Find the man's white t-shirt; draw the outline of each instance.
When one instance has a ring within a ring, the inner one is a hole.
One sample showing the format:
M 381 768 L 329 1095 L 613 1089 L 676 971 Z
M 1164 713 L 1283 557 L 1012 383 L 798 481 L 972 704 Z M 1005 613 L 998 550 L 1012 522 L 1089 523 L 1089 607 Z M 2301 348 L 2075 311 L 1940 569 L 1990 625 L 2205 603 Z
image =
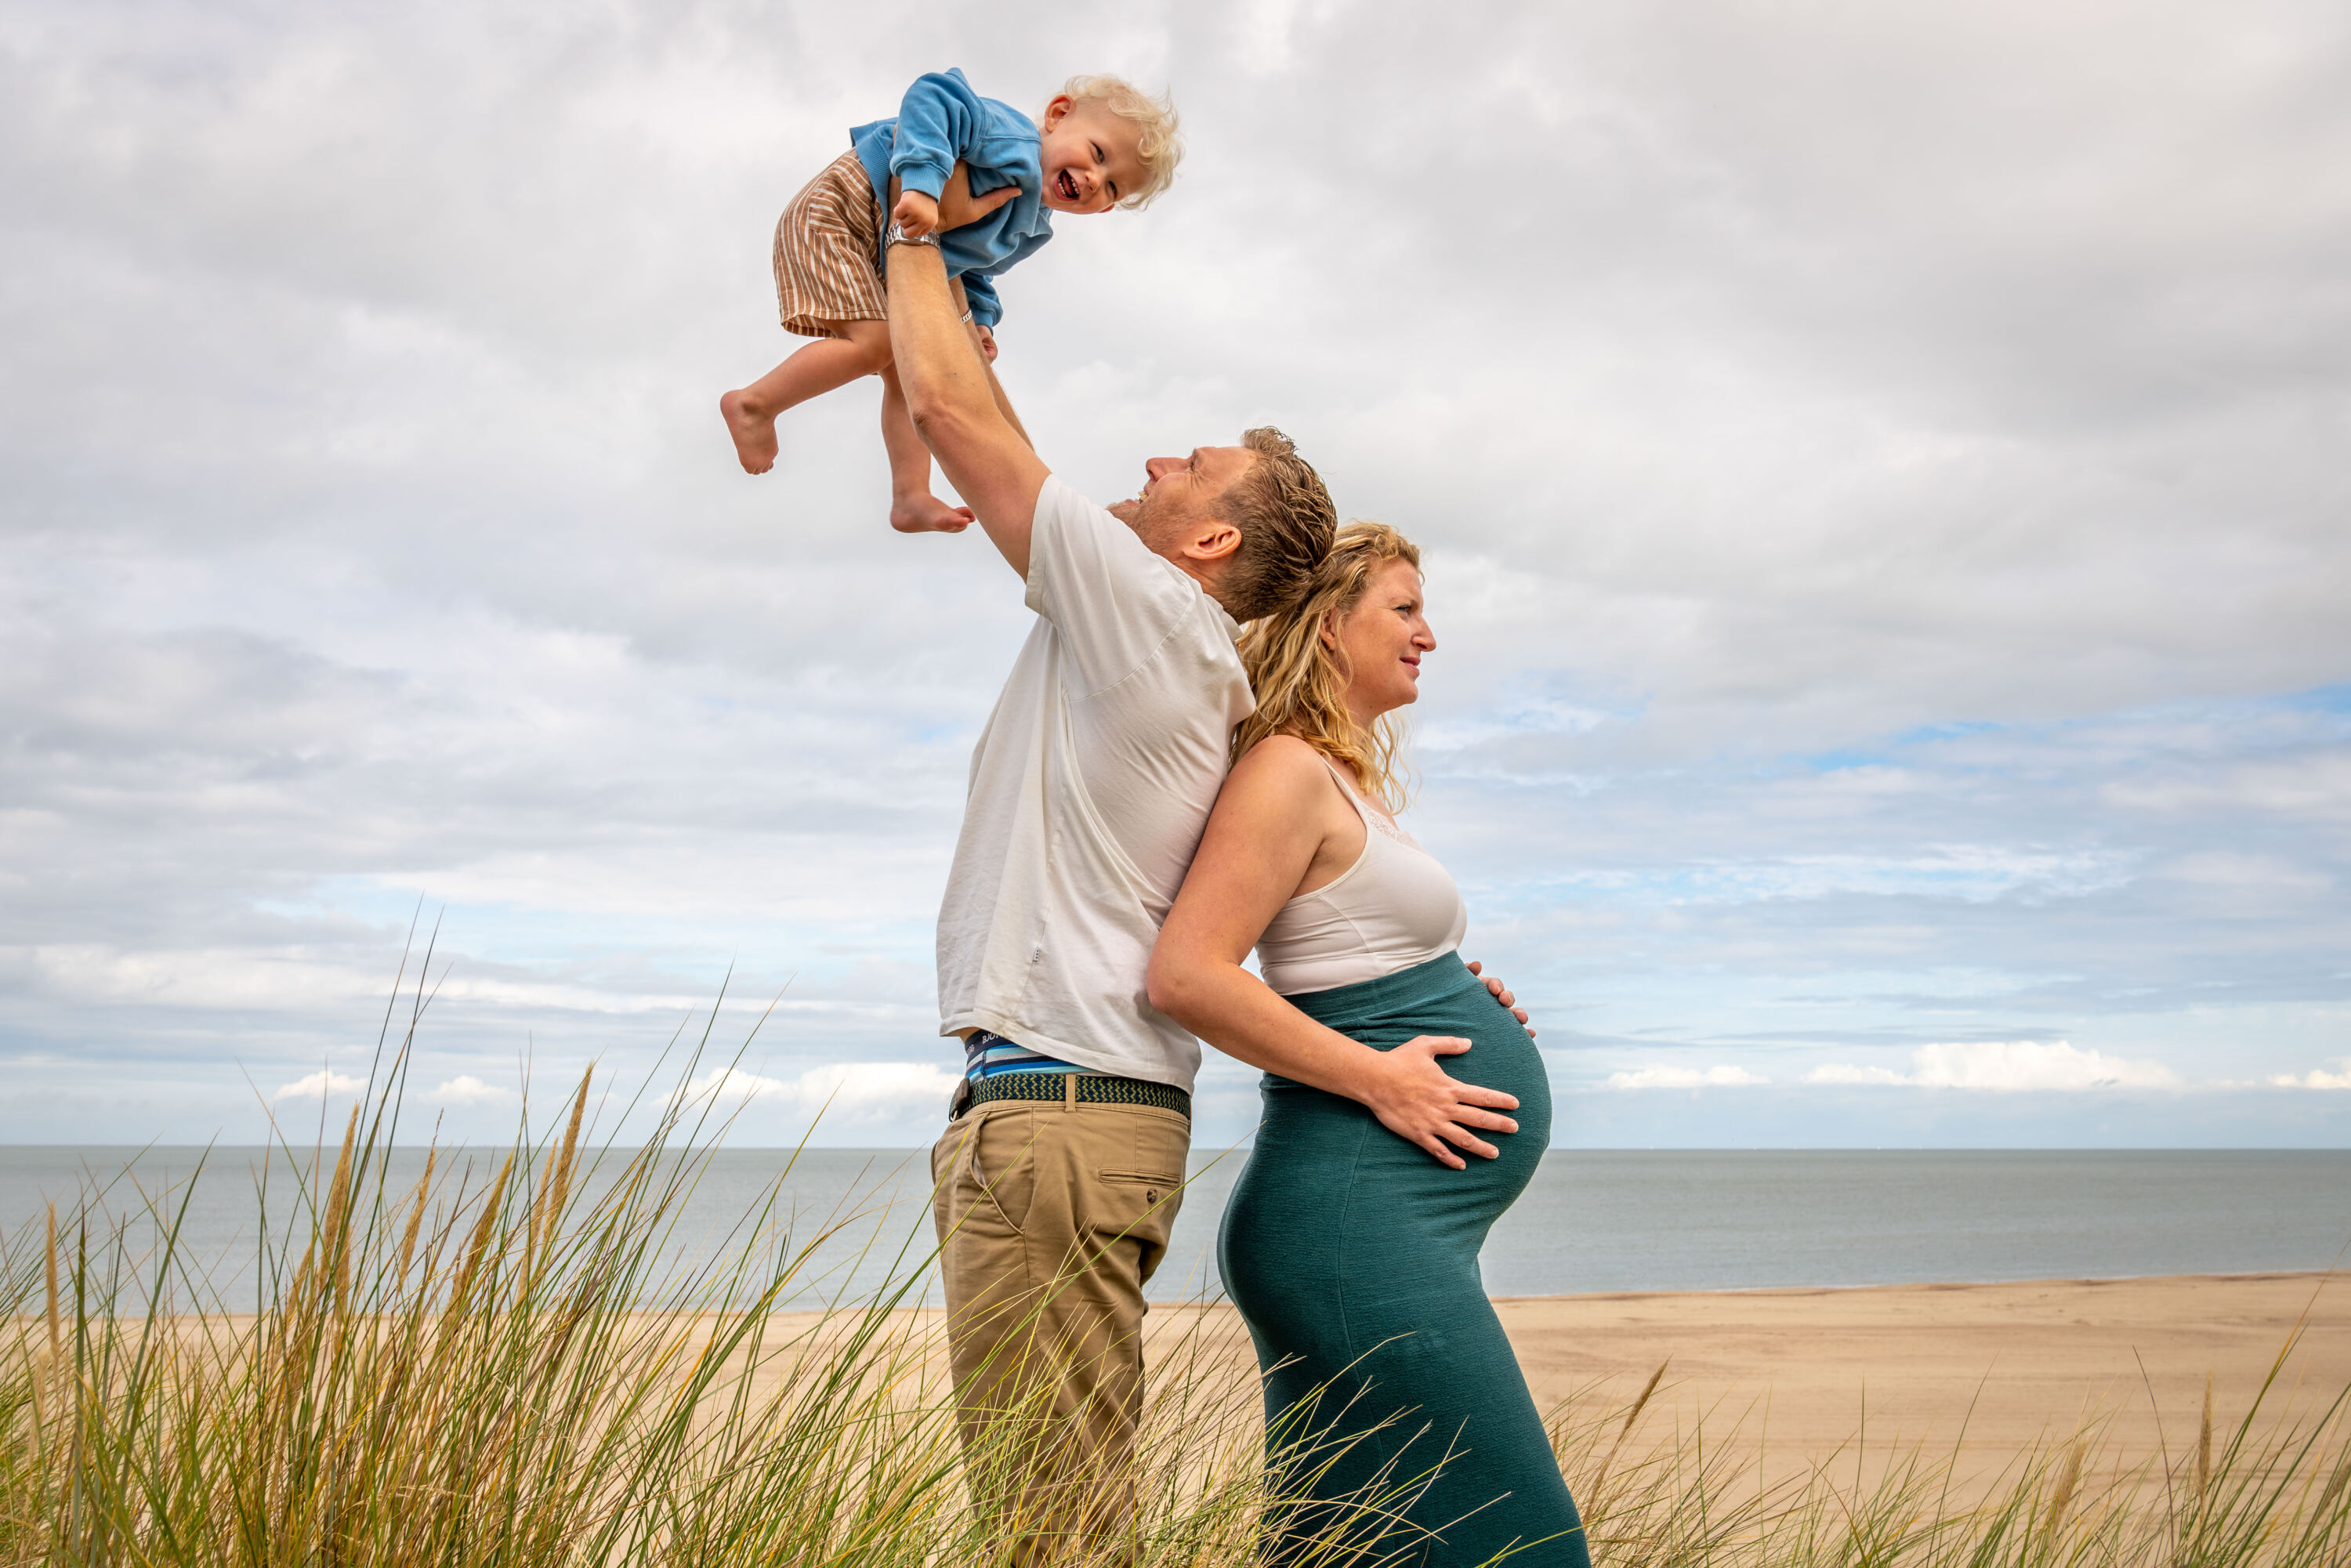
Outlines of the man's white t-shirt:
M 1196 1040 L 1146 1001 L 1148 955 L 1192 858 L 1228 768 L 1230 733 L 1255 706 L 1236 647 L 1238 626 L 1191 577 L 1146 548 L 1126 525 L 1049 475 L 1037 499 L 1025 601 L 1038 616 L 974 753 L 964 821 L 936 932 L 943 1035 L 986 1028 L 1026 1048 L 1088 1068 L 1190 1089 L 1201 1057 Z

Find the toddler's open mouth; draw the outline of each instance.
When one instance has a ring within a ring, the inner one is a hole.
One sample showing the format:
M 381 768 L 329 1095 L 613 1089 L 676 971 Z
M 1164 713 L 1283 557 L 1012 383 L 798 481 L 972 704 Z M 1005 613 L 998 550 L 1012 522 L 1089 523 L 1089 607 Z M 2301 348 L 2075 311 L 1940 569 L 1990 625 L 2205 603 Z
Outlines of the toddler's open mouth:
M 1065 169 L 1057 175 L 1057 189 L 1065 200 L 1074 203 L 1080 199 L 1079 187 L 1071 172 Z

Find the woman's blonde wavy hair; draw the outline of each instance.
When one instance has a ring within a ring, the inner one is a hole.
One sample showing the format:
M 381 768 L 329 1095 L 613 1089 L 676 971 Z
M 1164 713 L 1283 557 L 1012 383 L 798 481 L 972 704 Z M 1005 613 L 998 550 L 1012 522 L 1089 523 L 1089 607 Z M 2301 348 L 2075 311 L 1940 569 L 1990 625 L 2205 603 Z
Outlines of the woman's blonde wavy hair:
M 1239 641 L 1239 653 L 1257 698 L 1257 708 L 1235 731 L 1231 748 L 1236 761 L 1260 739 L 1278 734 L 1295 735 L 1350 770 L 1360 789 L 1395 812 L 1403 810 L 1410 792 L 1401 756 L 1401 727 L 1384 714 L 1367 729 L 1355 722 L 1345 700 L 1351 675 L 1339 651 L 1323 643 L 1321 633 L 1356 608 L 1378 569 L 1398 559 L 1420 569 L 1419 549 L 1395 529 L 1384 524 L 1356 519 L 1341 528 L 1304 596 L 1288 608 L 1249 623 Z

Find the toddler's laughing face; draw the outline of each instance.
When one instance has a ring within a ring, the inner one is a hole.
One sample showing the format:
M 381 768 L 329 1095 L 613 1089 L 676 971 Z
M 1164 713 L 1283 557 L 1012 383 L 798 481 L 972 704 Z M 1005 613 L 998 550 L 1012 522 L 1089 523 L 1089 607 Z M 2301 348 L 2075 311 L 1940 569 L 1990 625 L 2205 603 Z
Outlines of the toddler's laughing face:
M 1048 105 L 1040 135 L 1044 204 L 1052 211 L 1080 214 L 1102 214 L 1140 188 L 1147 174 L 1139 153 L 1140 128 L 1097 101 L 1076 101 L 1060 95 Z

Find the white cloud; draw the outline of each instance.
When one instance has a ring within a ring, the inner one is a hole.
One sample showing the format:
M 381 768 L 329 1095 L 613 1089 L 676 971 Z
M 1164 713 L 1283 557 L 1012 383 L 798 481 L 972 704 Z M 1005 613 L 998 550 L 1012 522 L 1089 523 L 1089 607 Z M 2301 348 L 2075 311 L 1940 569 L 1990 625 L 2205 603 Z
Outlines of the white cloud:
M 2320 1090 L 2351 1090 L 2351 1056 L 2334 1059 L 2339 1071 L 2314 1069 L 2298 1077 L 2291 1074 L 2275 1075 L 2268 1080 L 2271 1084 L 2279 1087 Z
M 1911 1052 L 1913 1070 L 1906 1074 L 1880 1067 L 1837 1063 L 1814 1068 L 1804 1082 L 1820 1084 L 1874 1084 L 1997 1092 L 2073 1092 L 2116 1088 L 2163 1088 L 2179 1086 L 2179 1074 L 2160 1063 L 2123 1059 L 2074 1047 L 2067 1041 L 2017 1040 L 1928 1044 Z
M 1665 1066 L 1651 1066 L 1612 1072 L 1604 1082 L 1604 1087 L 1616 1090 L 1688 1089 L 1713 1087 L 1743 1087 L 1768 1083 L 1771 1080 L 1734 1065 L 1717 1065 L 1701 1069 Z
M 679 1094 L 689 1101 L 710 1099 L 722 1105 L 768 1102 L 796 1113 L 822 1114 L 829 1120 L 883 1120 L 903 1115 L 943 1112 L 960 1075 L 935 1062 L 831 1062 L 788 1080 L 760 1075 L 732 1067 L 714 1071 L 690 1082 Z
M 336 1006 L 381 997 L 387 977 L 350 970 L 312 954 L 205 949 L 128 952 L 107 943 L 30 945 L 7 955 L 27 965 L 48 994 L 77 1005 L 147 1004 L 210 1010 Z
M 2146 779 L 2117 779 L 2104 786 L 2101 797 L 2120 806 L 2158 812 L 2189 812 L 2201 808 L 2248 809 L 2263 812 L 2339 822 L 2351 818 L 2351 753 L 2337 752 L 2311 757 L 2268 759 L 2200 774 L 2169 771 Z M 2297 866 L 2297 874 L 2313 874 L 2307 866 Z
M 321 1070 L 283 1085 L 271 1097 L 276 1101 L 299 1097 L 320 1098 L 331 1095 L 359 1093 L 366 1088 L 368 1081 L 329 1070 Z
M 510 1091 L 490 1084 L 470 1074 L 460 1074 L 436 1086 L 426 1098 L 433 1103 L 470 1105 L 510 1097 Z
M 725 1101 L 745 1101 L 792 1094 L 792 1086 L 780 1080 L 747 1072 L 730 1067 L 713 1071 L 693 1080 L 667 1097 L 673 1101 L 711 1098 Z
M 1853 1084 L 1903 1085 L 1915 1082 L 1910 1076 L 1884 1067 L 1849 1064 L 1828 1064 L 1814 1069 L 1806 1074 L 1804 1082 L 1820 1084 Z

